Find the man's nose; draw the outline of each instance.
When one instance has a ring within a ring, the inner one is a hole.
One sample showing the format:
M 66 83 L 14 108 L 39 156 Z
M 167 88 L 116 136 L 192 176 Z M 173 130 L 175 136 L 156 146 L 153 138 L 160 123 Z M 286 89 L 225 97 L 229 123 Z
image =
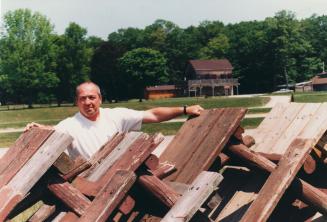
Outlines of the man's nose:
M 87 98 L 85 100 L 85 104 L 90 104 L 91 103 L 91 99 Z

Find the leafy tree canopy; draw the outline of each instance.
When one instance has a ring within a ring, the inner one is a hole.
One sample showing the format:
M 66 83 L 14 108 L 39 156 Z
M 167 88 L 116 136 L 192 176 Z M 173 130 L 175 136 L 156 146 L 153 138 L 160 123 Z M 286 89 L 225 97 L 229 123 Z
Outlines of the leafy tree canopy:
M 39 13 L 33 13 L 27 9 L 21 9 L 4 14 L 4 32 L 1 37 L 0 52 L 0 65 L 1 73 L 6 95 L 11 97 L 11 100 L 28 103 L 31 108 L 32 103 L 36 101 L 38 94 L 42 92 L 47 92 L 50 94 L 57 85 L 59 81 L 54 71 L 56 67 L 55 54 L 55 46 L 52 40 L 53 27 L 47 18 Z
M 163 55 L 159 52 L 155 50 L 146 48 L 139 48 L 126 52 L 119 60 L 121 71 L 125 77 L 126 84 L 130 83 L 134 83 L 135 90 L 138 92 L 138 97 L 141 99 L 143 96 L 143 92 L 145 87 L 157 84 L 161 84 L 168 81 L 168 77 L 166 64 L 167 62 Z

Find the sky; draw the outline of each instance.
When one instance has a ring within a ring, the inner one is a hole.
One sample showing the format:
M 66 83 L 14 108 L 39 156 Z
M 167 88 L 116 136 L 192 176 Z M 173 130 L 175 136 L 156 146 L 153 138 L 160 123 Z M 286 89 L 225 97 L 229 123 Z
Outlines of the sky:
M 4 12 L 21 8 L 28 8 L 33 11 L 37 11 L 48 17 L 51 23 L 54 24 L 56 33 L 62 34 L 70 22 L 75 22 L 81 26 L 87 28 L 89 36 L 93 35 L 106 39 L 109 33 L 116 31 L 121 28 L 135 27 L 142 28 L 153 23 L 157 19 L 164 19 L 173 22 L 183 29 L 191 25 L 198 25 L 205 20 L 214 21 L 219 20 L 226 24 L 254 20 L 262 20 L 267 17 L 272 17 L 277 12 L 281 10 L 289 10 L 295 13 L 298 19 L 310 17 L 313 14 L 322 15 L 327 13 L 327 0 L 224 0 L 0 0 L 1 20 L 2 24 Z

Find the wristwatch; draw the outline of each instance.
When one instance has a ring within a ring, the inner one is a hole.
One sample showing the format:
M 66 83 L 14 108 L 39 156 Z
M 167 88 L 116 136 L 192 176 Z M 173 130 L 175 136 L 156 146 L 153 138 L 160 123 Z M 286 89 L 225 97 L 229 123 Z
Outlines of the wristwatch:
M 187 115 L 187 112 L 186 108 L 187 110 L 187 105 L 184 105 L 183 107 L 183 111 L 184 115 Z

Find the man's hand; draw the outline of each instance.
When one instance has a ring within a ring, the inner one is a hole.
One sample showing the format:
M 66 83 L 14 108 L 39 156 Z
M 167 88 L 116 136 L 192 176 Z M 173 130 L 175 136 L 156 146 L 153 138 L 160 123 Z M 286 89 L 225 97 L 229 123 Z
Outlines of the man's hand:
M 199 105 L 194 105 L 186 107 L 186 111 L 187 115 L 195 115 L 197 116 L 201 114 L 201 111 L 205 110 Z
M 24 127 L 24 132 L 25 132 L 35 127 L 37 127 L 43 129 L 48 129 L 50 130 L 54 128 L 51 126 L 44 125 L 33 122 L 32 122 L 28 124 L 27 124 L 25 128 Z

